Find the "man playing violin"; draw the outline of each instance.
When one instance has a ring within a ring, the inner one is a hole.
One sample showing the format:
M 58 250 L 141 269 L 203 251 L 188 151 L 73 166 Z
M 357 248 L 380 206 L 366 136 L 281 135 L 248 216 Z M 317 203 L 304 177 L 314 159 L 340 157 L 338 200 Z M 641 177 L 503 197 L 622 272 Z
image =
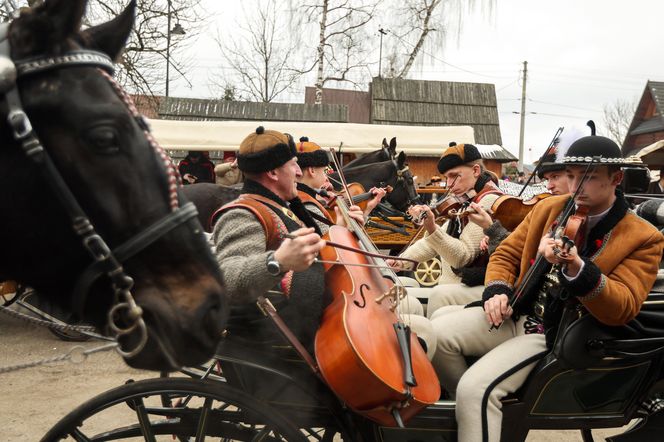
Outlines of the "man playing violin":
M 423 224 L 426 231 L 426 236 L 416 242 L 401 255 L 422 263 L 440 255 L 444 262 L 441 270 L 440 285 L 430 289 L 409 289 L 410 293 L 420 297 L 428 297 L 427 315 L 431 316 L 436 309 L 448 305 L 464 305 L 480 298 L 483 287 L 471 287 L 461 284 L 461 269 L 473 267 L 481 253 L 480 243 L 484 235 L 481 227 L 466 220 L 453 217 L 440 226 L 435 223 L 435 217 L 430 207 L 425 205 L 411 207 L 410 212 L 414 219 L 423 218 Z M 438 164 L 438 170 L 445 175 L 448 188 L 452 197 L 463 198 L 469 203 L 474 202 L 487 210 L 501 194 L 493 182 L 491 174 L 484 169 L 480 153 L 476 147 L 470 144 L 458 144 L 446 149 Z M 402 270 L 403 263 L 399 261 L 390 261 L 396 270 Z
M 302 137 L 296 147 L 298 164 L 303 172 L 297 180 L 298 197 L 315 220 L 322 234 L 326 233 L 330 225 L 334 223 L 327 210 L 318 199 L 318 195 L 321 190 L 332 191 L 332 186 L 328 179 L 329 161 L 328 153 L 317 144 L 311 141 L 306 137 Z M 378 204 L 386 193 L 384 189 L 374 188 L 370 190 L 374 196 L 368 203 L 363 212 L 365 219 L 368 215 Z M 336 220 L 341 218 L 337 212 Z M 364 225 L 364 219 L 361 224 Z
M 519 389 L 535 365 L 551 349 L 560 322 L 565 299 L 577 301 L 580 313 L 593 315 L 600 323 L 617 326 L 625 324 L 636 316 L 654 283 L 664 243 L 664 237 L 654 227 L 631 212 L 619 186 L 623 176 L 620 166 L 631 164 L 622 159 L 620 148 L 610 139 L 594 135 L 575 140 L 565 156 L 566 174 L 573 196 L 557 196 L 542 200 L 508 238 L 504 240 L 491 257 L 487 270 L 485 288 L 480 305 L 444 315 L 432 321 L 438 336 L 438 345 L 434 363 L 442 385 L 457 401 L 456 407 L 459 441 L 500 440 L 502 418 L 500 398 Z M 587 212 L 587 223 L 571 243 L 565 237 L 551 236 L 552 227 L 565 227 L 562 213 Z M 521 292 L 523 279 L 532 276 L 535 289 Z M 468 368 L 467 356 L 481 358 Z M 532 274 L 535 268 L 543 268 L 540 274 Z M 517 301 L 513 293 L 523 293 Z
M 266 319 L 256 306 L 255 299 L 271 290 L 276 290 L 266 296 L 275 306 L 286 323 L 305 346 L 311 347 L 324 306 L 324 275 L 323 266 L 314 262 L 319 252 L 325 244 L 320 235 L 320 230 L 299 199 L 296 182 L 302 175 L 296 154 L 296 147 L 290 135 L 260 127 L 244 139 L 239 148 L 238 166 L 246 177 L 241 197 L 223 207 L 213 215 L 213 238 L 216 257 L 220 266 L 224 283 L 231 298 L 231 313 L 228 328 L 229 334 L 248 340 L 252 343 L 283 345 L 283 341 L 274 325 Z M 349 216 L 361 223 L 364 219 L 361 209 L 355 205 L 349 209 Z M 296 238 L 283 239 L 288 232 Z M 343 218 L 339 217 L 339 224 L 343 225 Z

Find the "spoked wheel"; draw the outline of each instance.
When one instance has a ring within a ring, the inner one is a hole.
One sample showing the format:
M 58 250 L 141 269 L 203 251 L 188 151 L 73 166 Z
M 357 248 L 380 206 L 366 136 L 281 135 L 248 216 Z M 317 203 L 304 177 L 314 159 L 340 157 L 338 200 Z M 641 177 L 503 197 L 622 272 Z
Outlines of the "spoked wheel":
M 56 324 L 63 325 L 70 325 L 74 327 L 59 329 L 53 328 L 48 329 L 52 334 L 64 341 L 83 342 L 91 339 L 91 336 L 75 330 L 74 326 L 81 325 L 87 325 L 82 323 L 76 323 L 72 320 L 73 314 L 65 311 L 60 307 L 46 299 L 40 297 L 34 290 L 21 287 L 21 292 L 17 297 L 17 304 L 27 310 L 34 316 L 40 319 L 50 321 Z
M 259 402 L 241 391 L 219 382 L 182 378 L 163 378 L 132 382 L 101 394 L 81 405 L 58 422 L 44 437 L 42 441 L 60 441 L 70 436 L 77 441 L 114 441 L 118 440 L 173 441 L 203 441 L 210 437 L 219 438 L 223 441 L 307 441 L 302 433 L 286 418 L 276 410 Z
M 437 285 L 442 272 L 442 261 L 436 257 L 424 262 L 420 262 L 414 270 L 414 275 L 419 284 L 424 287 L 431 287 Z

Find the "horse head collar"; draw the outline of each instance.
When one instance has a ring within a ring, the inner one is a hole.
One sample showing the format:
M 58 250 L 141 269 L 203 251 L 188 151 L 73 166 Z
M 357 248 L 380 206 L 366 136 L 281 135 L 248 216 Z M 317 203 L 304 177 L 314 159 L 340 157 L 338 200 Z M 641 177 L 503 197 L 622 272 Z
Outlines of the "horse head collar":
M 83 246 L 94 261 L 77 281 L 74 297 L 74 307 L 82 311 L 91 285 L 100 276 L 105 274 L 110 278 L 115 296 L 114 304 L 108 315 L 109 327 L 118 336 L 139 332 L 140 336 L 136 347 L 127 351 L 117 348 L 124 358 L 130 358 L 138 354 L 147 342 L 147 331 L 141 310 L 131 295 L 133 280 L 124 272 L 121 263 L 133 256 L 176 227 L 195 217 L 197 213 L 191 202 L 179 208 L 177 192 L 177 171 L 171 162 L 168 185 L 172 212 L 167 215 L 112 250 L 95 230 L 91 222 L 50 158 L 32 127 L 30 120 L 24 110 L 17 84 L 18 78 L 46 71 L 77 66 L 95 66 L 111 83 L 115 91 L 127 106 L 130 113 L 135 118 L 157 152 L 168 165 L 164 152 L 149 135 L 149 129 L 143 117 L 139 115 L 128 96 L 111 77 L 114 70 L 113 62 L 107 55 L 97 51 L 84 49 L 71 51 L 58 56 L 29 58 L 20 60 L 12 60 L 8 33 L 10 24 L 4 22 L 0 27 L 0 99 L 6 102 L 8 111 L 7 120 L 12 130 L 14 139 L 22 148 L 27 157 L 34 162 L 70 218 L 72 228 L 79 237 Z M 166 357 L 173 366 L 177 366 L 170 355 L 166 353 Z
M 407 199 L 407 205 L 420 204 L 421 202 L 419 195 L 417 193 L 415 185 L 414 178 L 407 164 L 403 164 L 403 167 L 400 168 L 398 163 L 396 159 L 391 159 L 396 169 L 397 181 L 397 185 L 402 185 L 406 191 Z

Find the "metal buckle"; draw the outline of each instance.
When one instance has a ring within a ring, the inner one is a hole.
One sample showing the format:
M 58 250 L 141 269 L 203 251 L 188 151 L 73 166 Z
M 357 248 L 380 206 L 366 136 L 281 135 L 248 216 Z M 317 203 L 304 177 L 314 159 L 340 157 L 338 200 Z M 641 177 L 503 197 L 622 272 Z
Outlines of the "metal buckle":
M 23 110 L 12 110 L 8 115 L 7 120 L 13 131 L 14 137 L 17 140 L 22 140 L 32 133 L 32 127 L 30 121 L 28 117 Z
M 268 298 L 262 296 L 260 297 L 259 297 L 256 303 L 259 309 L 266 317 L 269 316 L 269 312 L 271 311 L 275 312 L 276 310 L 274 306 Z
M 108 259 L 111 255 L 111 251 L 107 244 L 101 237 L 101 236 L 95 233 L 84 238 L 83 240 L 83 244 L 91 253 L 96 261 L 102 261 Z

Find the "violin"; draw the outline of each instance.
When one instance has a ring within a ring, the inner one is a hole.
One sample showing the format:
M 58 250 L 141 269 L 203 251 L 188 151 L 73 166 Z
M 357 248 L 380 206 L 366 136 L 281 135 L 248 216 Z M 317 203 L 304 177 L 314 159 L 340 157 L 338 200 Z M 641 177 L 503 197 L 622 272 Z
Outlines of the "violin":
M 434 206 L 430 208 L 436 219 L 437 218 L 449 218 L 454 216 L 458 216 L 469 203 L 477 194 L 473 189 L 463 194 L 459 195 L 450 194 L 446 196 L 437 202 Z M 418 217 L 413 219 L 413 224 L 420 225 L 425 220 L 428 212 L 422 212 Z
M 352 201 L 351 205 L 357 205 L 364 211 L 366 208 L 369 201 L 374 198 L 375 195 L 371 192 L 366 192 L 363 186 L 359 183 L 350 183 L 348 186 L 348 190 L 352 197 Z M 337 198 L 346 198 L 342 193 L 333 191 L 320 190 L 316 193 L 321 196 L 326 204 L 332 222 L 336 222 L 336 213 L 333 208 L 337 205 Z M 392 186 L 388 185 L 382 188 L 389 194 L 393 189 Z
M 565 255 L 575 244 L 580 243 L 581 236 L 585 229 L 585 224 L 587 220 L 588 206 L 575 206 L 576 197 L 580 194 L 589 173 L 595 162 L 594 158 L 588 165 L 582 177 L 578 187 L 564 208 L 560 218 L 560 224 L 554 227 L 551 233 L 554 238 L 562 239 L 563 243 L 563 251 L 553 252 L 557 254 L 562 253 L 561 257 L 565 259 Z M 514 310 L 517 303 L 527 294 L 531 293 L 536 289 L 541 277 L 551 269 L 552 264 L 545 260 L 543 255 L 538 254 L 534 262 L 528 269 L 524 276 L 519 280 L 509 301 L 509 306 Z M 499 328 L 502 323 L 498 326 L 492 325 L 489 331 Z
M 512 231 L 518 226 L 538 202 L 553 195 L 549 193 L 543 193 L 534 196 L 529 200 L 525 201 L 518 197 L 510 195 L 502 195 L 494 201 L 492 205 L 487 211 L 494 220 L 498 220 L 507 230 Z M 450 211 L 451 216 L 465 217 L 470 214 L 475 213 L 473 209 L 469 208 L 461 211 L 455 210 Z
M 401 298 L 406 295 L 404 289 L 383 276 L 378 267 L 389 269 L 384 262 L 372 256 L 349 251 L 348 246 L 366 250 L 371 241 L 362 228 L 348 214 L 348 207 L 344 198 L 338 198 L 336 202 L 348 228 L 332 225 L 326 235 L 330 242 L 320 252 L 321 261 L 325 267 L 326 290 L 333 300 L 324 312 L 315 341 L 315 354 L 322 377 L 340 399 L 356 412 L 386 426 L 400 426 L 422 409 L 438 400 L 440 392 L 437 376 L 416 337 L 398 317 L 395 311 Z M 330 243 L 343 244 L 348 247 L 331 247 Z

